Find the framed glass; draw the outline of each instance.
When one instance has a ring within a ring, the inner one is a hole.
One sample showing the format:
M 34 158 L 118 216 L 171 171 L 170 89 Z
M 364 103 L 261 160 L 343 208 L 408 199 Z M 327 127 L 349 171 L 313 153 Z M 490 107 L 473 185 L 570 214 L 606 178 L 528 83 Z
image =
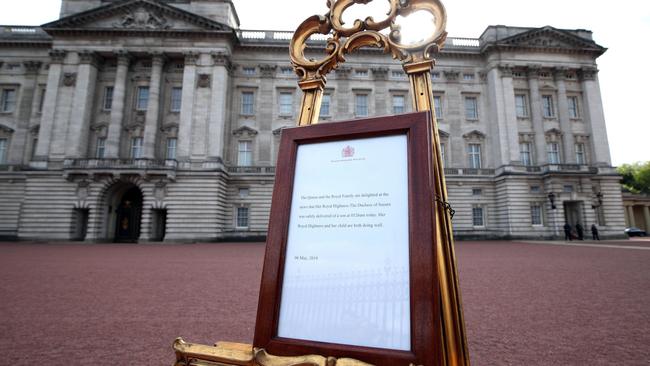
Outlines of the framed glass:
M 277 356 L 321 355 L 353 358 L 376 365 L 413 364 L 438 364 L 440 359 L 440 334 L 439 294 L 433 228 L 433 189 L 430 184 L 430 116 L 427 111 L 396 116 L 283 129 L 274 190 L 254 341 L 254 346 Z

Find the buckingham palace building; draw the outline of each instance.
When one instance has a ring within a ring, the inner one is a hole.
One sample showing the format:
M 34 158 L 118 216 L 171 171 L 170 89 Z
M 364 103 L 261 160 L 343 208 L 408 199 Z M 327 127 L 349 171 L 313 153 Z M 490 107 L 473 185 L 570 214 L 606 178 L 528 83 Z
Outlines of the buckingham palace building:
M 63 0 L 59 19 L 40 27 L 0 25 L 0 238 L 11 240 L 79 240 L 95 242 L 258 240 L 266 236 L 278 146 L 283 128 L 296 125 L 302 93 L 289 60 L 289 43 L 293 32 L 240 29 L 236 10 L 231 0 Z M 625 223 L 619 178 L 611 163 L 596 60 L 607 50 L 593 41 L 590 30 L 575 29 L 509 27 L 491 25 L 477 38 L 449 38 L 432 73 L 435 111 L 438 123 L 455 233 L 459 238 L 563 238 L 563 224 L 597 225 L 603 237 L 622 236 Z M 361 50 L 329 76 L 319 117 L 324 122 L 412 112 L 408 79 L 399 62 L 375 49 Z M 310 45 L 324 51 L 325 41 L 316 39 Z

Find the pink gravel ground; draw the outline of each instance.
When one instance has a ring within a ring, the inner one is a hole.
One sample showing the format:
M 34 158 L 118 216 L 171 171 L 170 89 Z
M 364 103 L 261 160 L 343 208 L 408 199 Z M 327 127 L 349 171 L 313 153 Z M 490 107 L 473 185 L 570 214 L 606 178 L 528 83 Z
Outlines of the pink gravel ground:
M 128 245 L 38 244 L 0 244 L 0 365 L 171 365 L 174 358 L 170 345 L 176 336 L 183 336 L 186 341 L 208 344 L 221 340 L 247 342 L 252 340 L 264 246 L 258 244 Z M 469 345 L 473 365 L 650 365 L 650 252 L 647 240 L 603 243 L 644 249 L 544 245 L 506 242 L 463 242 L 456 244 Z

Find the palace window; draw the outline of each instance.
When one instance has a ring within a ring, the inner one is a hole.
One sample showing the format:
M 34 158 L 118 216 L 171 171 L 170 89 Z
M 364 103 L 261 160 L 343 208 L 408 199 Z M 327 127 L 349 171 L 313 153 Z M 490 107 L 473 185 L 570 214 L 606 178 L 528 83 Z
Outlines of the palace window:
M 403 71 L 398 70 L 394 70 L 391 72 L 391 76 L 394 78 L 403 78 L 405 75 Z
M 279 99 L 280 109 L 280 115 L 287 116 L 291 116 L 293 113 L 293 97 L 292 93 L 282 92 L 284 93 L 280 93 Z
M 256 68 L 254 67 L 243 67 L 243 69 L 242 70 L 244 75 L 255 75 L 256 72 Z
M 104 88 L 104 96 L 102 105 L 102 109 L 106 111 L 110 111 L 112 107 L 114 87 L 112 86 L 108 86 Z
M 368 95 L 366 94 L 357 94 L 355 97 L 355 116 L 360 117 L 368 116 Z
M 441 160 L 442 160 L 443 165 L 447 164 L 446 163 L 446 147 L 445 143 L 440 143 Z
M 515 97 L 516 117 L 524 118 L 528 117 L 528 106 L 527 99 L 526 95 L 522 94 L 516 94 Z
M 531 206 L 531 222 L 533 226 L 539 226 L 543 225 L 542 205 L 539 203 L 532 203 Z
M 582 143 L 576 143 L 575 146 L 576 163 L 580 165 L 583 165 L 587 164 L 585 150 L 585 145 Z
M 238 141 L 238 166 L 252 166 L 252 141 L 248 140 L 243 141 Z
M 534 186 L 530 186 L 530 193 L 534 193 L 536 194 L 541 193 L 541 187 L 536 185 L 532 185 Z
M 290 67 L 282 67 L 280 70 L 282 75 L 293 75 L 293 69 Z
M 392 100 L 393 114 L 399 114 L 404 113 L 405 107 L 405 97 L 402 95 L 393 95 Z
M 433 96 L 434 106 L 434 112 L 437 119 L 442 119 L 443 117 L 442 100 L 442 96 L 436 95 L 437 96 Z
M 478 118 L 478 102 L 476 97 L 474 96 L 467 96 L 464 101 L 465 107 L 465 116 L 467 120 L 477 120 Z
M 172 87 L 171 92 L 170 112 L 180 112 L 182 103 L 182 87 Z
M 134 159 L 138 159 L 142 158 L 143 150 L 143 138 L 141 137 L 133 137 L 131 141 L 131 158 Z
M 10 88 L 5 88 L 7 89 L 2 89 L 2 93 L 0 103 L 1 108 L 1 112 L 6 113 L 10 113 L 15 110 L 17 94 L 16 89 Z
M 473 226 L 478 227 L 484 227 L 485 225 L 484 210 L 482 206 L 478 205 L 474 205 L 472 209 L 472 220 Z
M 464 74 L 463 75 L 463 80 L 470 81 L 475 79 L 475 75 L 474 74 L 466 73 Z
M 522 142 L 524 143 L 520 143 L 520 159 L 523 165 L 528 166 L 529 166 L 533 165 L 531 151 L 531 143 L 527 142 Z
M 482 190 L 481 188 L 473 188 L 472 191 L 472 195 L 475 196 L 482 196 L 483 191 Z
M 249 196 L 250 194 L 250 189 L 248 188 L 240 188 L 239 187 L 238 192 L 240 198 L 245 198 Z
M 37 149 L 38 143 L 38 137 L 34 137 L 32 140 L 32 142 L 30 154 L 30 158 L 32 161 L 35 157 Z
M 166 153 L 166 159 L 169 160 L 174 160 L 176 159 L 177 145 L 177 138 L 168 138 L 167 140 Z
M 560 164 L 560 159 L 559 144 L 555 142 L 551 142 L 547 144 L 547 149 L 548 163 L 551 164 Z
M 236 220 L 235 218 L 237 228 L 248 228 L 249 226 L 249 208 L 247 207 L 237 207 L 236 210 Z
M 38 112 L 41 113 L 43 109 L 46 93 L 46 88 L 41 88 L 41 90 L 39 100 Z
M 241 97 L 241 114 L 246 115 L 253 115 L 254 113 L 254 94 L 253 92 L 245 91 L 247 92 L 242 92 Z
M 330 116 L 331 95 L 329 94 L 323 94 L 321 103 L 320 116 L 322 117 L 326 117 Z
M 481 145 L 479 144 L 469 144 L 468 147 L 468 151 L 469 167 L 473 169 L 480 169 L 481 167 Z
M 146 111 L 148 105 L 149 95 L 149 87 L 145 86 L 141 86 L 137 88 L 136 110 L 141 111 Z
M 579 113 L 578 102 L 578 98 L 575 96 L 569 96 L 568 99 L 569 117 L 575 119 L 576 119 L 580 117 Z
M 432 80 L 436 80 L 440 79 L 440 73 L 438 72 L 432 72 L 431 75 Z
M 7 150 L 8 140 L 5 138 L 0 138 L 0 164 L 4 164 L 6 163 L 7 155 Z
M 368 70 L 363 69 L 361 70 L 355 70 L 355 76 L 358 77 L 368 77 Z
M 553 99 L 552 95 L 543 95 L 542 98 L 542 107 L 543 117 L 548 118 L 552 118 L 555 116 L 553 103 Z
M 104 138 L 98 138 L 96 141 L 96 150 L 95 157 L 98 159 L 103 159 L 105 156 L 105 147 L 106 139 Z

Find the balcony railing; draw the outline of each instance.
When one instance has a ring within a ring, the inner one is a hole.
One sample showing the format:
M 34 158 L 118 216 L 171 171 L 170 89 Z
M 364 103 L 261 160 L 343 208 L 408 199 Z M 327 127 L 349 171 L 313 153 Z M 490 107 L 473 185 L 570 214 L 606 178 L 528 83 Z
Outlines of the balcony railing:
M 598 173 L 598 168 L 595 167 L 591 167 L 587 165 L 571 164 L 548 164 L 540 167 L 542 172 L 546 173 L 549 172 L 553 172 L 576 173 L 589 173 L 594 174 Z
M 232 166 L 227 168 L 228 173 L 239 174 L 275 174 L 275 167 L 271 167 L 267 166 L 263 167 L 259 166 Z
M 245 42 L 253 42 L 257 43 L 261 42 L 284 43 L 289 43 L 293 36 L 293 31 L 254 30 L 240 30 L 238 33 L 240 39 Z M 472 38 L 448 37 L 445 44 L 445 47 L 454 48 L 467 48 L 476 49 L 480 47 L 480 39 Z M 324 44 L 332 35 L 314 34 L 309 38 L 308 42 L 320 43 Z
M 445 175 L 449 175 L 482 176 L 491 176 L 495 174 L 495 169 L 485 169 L 463 168 L 444 168 Z
M 67 169 L 142 169 L 173 170 L 177 168 L 178 164 L 176 160 L 135 159 L 68 159 L 64 161 L 64 168 Z

